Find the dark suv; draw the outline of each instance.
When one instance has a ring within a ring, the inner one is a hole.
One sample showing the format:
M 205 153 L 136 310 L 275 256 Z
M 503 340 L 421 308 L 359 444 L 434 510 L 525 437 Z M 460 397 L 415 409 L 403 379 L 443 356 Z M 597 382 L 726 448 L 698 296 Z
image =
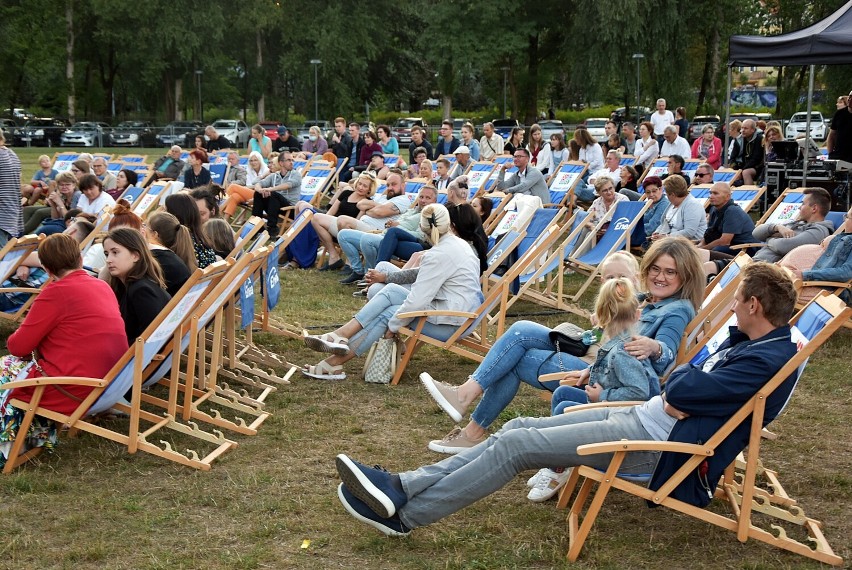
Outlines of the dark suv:
M 69 126 L 67 120 L 56 118 L 35 118 L 27 121 L 24 126 L 16 130 L 14 136 L 14 144 L 17 146 L 43 146 L 47 147 L 60 146 L 60 140 L 62 135 Z
M 508 141 L 511 135 L 512 129 L 520 126 L 519 122 L 515 119 L 496 119 L 492 121 L 494 126 L 495 132 Z
M 154 125 L 148 121 L 125 121 L 120 123 L 110 134 L 110 141 L 112 146 L 151 147 L 155 146 L 155 132 Z
M 194 147 L 195 135 L 204 133 L 204 125 L 199 121 L 173 121 L 167 125 L 162 131 L 156 135 L 156 143 L 160 146 L 170 147 L 174 145 L 179 145 L 186 146 L 190 149 Z

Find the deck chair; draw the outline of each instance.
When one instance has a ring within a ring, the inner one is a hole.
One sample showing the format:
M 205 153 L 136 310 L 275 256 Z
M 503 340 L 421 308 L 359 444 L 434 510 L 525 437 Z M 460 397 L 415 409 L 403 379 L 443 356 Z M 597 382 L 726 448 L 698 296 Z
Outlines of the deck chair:
M 648 176 L 655 176 L 662 177 L 668 173 L 668 157 L 654 159 L 650 167 L 645 170 L 640 178 L 639 184 Z M 694 174 L 698 167 L 703 161 L 686 157 L 683 157 L 685 163 L 681 171 L 688 176 L 690 181 L 694 179 Z
M 573 270 L 587 275 L 587 278 L 575 294 L 566 296 L 572 305 L 576 304 L 598 275 L 600 263 L 610 254 L 621 249 L 630 249 L 630 241 L 633 230 L 641 222 L 645 211 L 649 205 L 648 201 L 621 201 L 616 203 L 609 219 L 609 226 L 600 241 L 596 241 L 596 233 L 603 228 L 606 220 L 601 220 L 589 233 L 585 240 L 577 248 L 578 255 L 570 255 L 566 265 Z
M 228 167 L 227 162 L 221 162 L 217 163 L 210 163 L 209 170 L 211 178 L 211 182 L 216 184 L 221 185 L 225 178 L 227 171 Z
M 139 154 L 127 154 L 125 155 L 121 155 L 115 158 L 115 162 L 130 164 L 143 164 L 147 160 L 146 156 Z
M 98 238 L 103 238 L 108 230 L 112 215 L 110 209 L 106 209 L 101 211 L 95 223 L 95 229 L 84 239 L 80 243 L 81 254 L 85 255 L 93 244 Z
M 271 416 L 264 408 L 265 399 L 281 384 L 289 384 L 289 377 L 296 371 L 294 366 L 284 378 L 261 371 L 260 376 L 250 367 L 241 364 L 234 373 L 224 372 L 224 337 L 228 328 L 226 305 L 232 303 L 237 290 L 254 288 L 253 275 L 265 261 L 266 256 L 271 248 L 263 247 L 255 251 L 248 252 L 235 261 L 227 274 L 196 309 L 189 330 L 181 340 L 181 350 L 186 352 L 183 367 L 174 375 L 173 360 L 167 358 L 145 382 L 146 387 L 159 383 L 171 388 L 176 382 L 183 397 L 176 407 L 176 413 L 185 421 L 199 421 L 221 428 L 247 435 L 256 435 L 259 427 Z M 168 401 L 145 392 L 142 397 L 143 402 L 162 408 L 168 408 Z M 225 379 L 239 383 L 243 388 L 235 389 L 218 379 Z M 236 414 L 233 420 L 221 415 L 220 408 Z M 246 389 L 254 389 L 256 395 L 250 395 Z
M 610 489 L 614 488 L 644 499 L 650 504 L 661 505 L 735 533 L 738 540 L 744 542 L 751 538 L 827 564 L 841 565 L 843 560 L 833 552 L 821 529 L 821 523 L 804 515 L 802 508 L 779 486 L 770 483 L 768 490 L 755 485 L 761 466 L 759 460 L 762 427 L 766 400 L 792 373 L 797 372 L 797 382 L 810 355 L 852 314 L 852 310 L 834 295 L 820 295 L 790 321 L 800 334 L 799 352 L 788 362 L 703 445 L 652 441 L 621 441 L 580 446 L 577 450 L 578 455 L 614 454 L 605 473 L 586 466 L 575 467 L 563 492 L 569 498 L 581 477 L 583 481 L 568 515 L 569 539 L 568 560 L 576 560 Z M 730 516 L 696 506 L 676 499 L 670 495 L 714 450 L 735 428 L 752 419 L 747 450 L 726 471 L 716 489 L 715 498 L 728 501 Z M 618 470 L 628 452 L 650 450 L 688 455 L 688 459 L 680 469 L 657 490 L 648 489 L 640 482 L 619 476 Z M 764 530 L 753 517 L 753 512 L 803 528 L 808 535 L 809 545 L 793 539 L 779 525 L 771 524 L 775 531 Z M 582 510 L 596 482 L 598 487 L 584 516 Z M 587 408 L 575 405 L 568 413 Z
M 728 168 L 720 168 L 715 170 L 714 171 L 713 182 L 725 182 L 731 185 L 739 179 L 742 171 Z
M 69 171 L 73 162 L 79 158 L 79 153 L 73 152 L 58 152 L 54 154 L 53 163 L 53 168 L 59 172 Z
M 468 198 L 471 199 L 484 192 L 487 183 L 494 173 L 496 166 L 494 162 L 478 161 L 474 161 L 467 172 L 469 194 Z
M 517 171 L 517 167 L 513 165 L 513 155 L 496 155 L 492 160 L 495 167 L 489 179 L 485 182 L 484 189 L 485 192 L 490 192 L 495 190 L 496 188 L 498 176 L 501 169 L 504 164 L 508 164 L 512 165 L 506 170 L 505 178 Z
M 135 172 L 138 178 L 137 183 L 140 186 L 144 186 L 153 173 L 153 169 L 152 165 L 144 164 L 126 164 L 124 167 Z
M 580 242 L 588 212 L 581 209 L 576 209 L 573 214 L 563 226 L 562 232 L 564 237 L 551 251 L 545 260 L 541 262 L 534 272 L 524 274 L 519 277 L 521 285 L 517 293 L 507 304 L 507 309 L 513 305 L 517 300 L 523 298 L 534 302 L 538 304 L 562 310 L 568 310 L 568 306 L 563 302 L 564 296 L 564 284 L 565 276 L 562 270 L 564 264 Z
M 482 274 L 480 279 L 483 292 L 485 295 L 489 291 L 491 283 L 496 280 L 493 278 L 498 270 L 505 265 L 508 266 L 510 257 L 514 255 L 515 252 L 526 236 L 526 229 L 520 229 L 518 230 L 512 229 L 501 237 L 488 252 L 487 261 L 487 268 Z
M 744 212 L 749 212 L 760 200 L 766 191 L 765 187 L 743 185 L 732 189 L 732 200 L 742 208 Z
M 36 387 L 32 400 L 28 403 L 12 398 L 9 403 L 26 412 L 3 472 L 10 473 L 17 467 L 40 453 L 41 447 L 22 453 L 27 431 L 35 415 L 41 416 L 67 426 L 74 431 L 84 431 L 123 444 L 131 454 L 142 451 L 197 469 L 210 470 L 213 460 L 237 445 L 218 433 L 211 434 L 200 430 L 196 424 L 183 424 L 176 421 L 177 383 L 169 394 L 170 407 L 164 415 L 153 414 L 141 409 L 141 392 L 144 370 L 153 362 L 156 355 L 171 341 L 174 347 L 172 356 L 176 361 L 180 356 L 180 332 L 192 315 L 194 309 L 215 286 L 228 270 L 226 262 L 218 262 L 203 270 L 197 270 L 143 333 L 103 378 L 46 377 L 15 381 L 4 385 L 6 389 Z M 78 406 L 72 414 L 66 415 L 40 407 L 39 403 L 46 385 L 71 385 L 92 386 L 94 390 Z M 161 429 L 170 429 L 214 448 L 202 458 L 192 449 L 185 455 L 175 451 L 169 442 L 161 440 L 163 448 L 147 440 L 160 433 Z M 91 416 L 108 411 L 115 407 L 129 412 L 130 420 L 126 433 L 112 430 L 88 420 Z M 129 406 L 119 404 L 120 399 L 131 388 L 133 395 Z M 152 425 L 142 430 L 142 421 Z
M 406 194 L 413 195 L 419 194 L 421 188 L 431 182 L 425 178 L 414 178 L 405 182 L 404 190 Z M 381 193 L 377 189 L 377 194 Z
M 570 206 L 574 190 L 577 184 L 586 172 L 588 167 L 586 163 L 575 161 L 565 161 L 559 165 L 550 177 L 548 181 L 548 185 L 551 198 L 549 205 L 559 206 L 564 205 Z
M 167 194 L 168 189 L 174 183 L 170 182 L 156 182 L 147 187 L 147 193 L 142 196 L 137 202 L 133 210 L 135 214 L 144 219 L 154 210 L 159 206 L 160 202 Z
M 555 223 L 542 233 L 535 245 L 525 252 L 489 290 L 476 310 L 469 313 L 450 311 L 422 311 L 398 314 L 398 317 L 417 319 L 398 331 L 401 336 L 408 337 L 405 342 L 405 352 L 390 384 L 398 384 L 412 356 L 420 344 L 424 343 L 453 352 L 480 363 L 490 347 L 487 334 L 488 316 L 493 310 L 497 316 L 495 337 L 502 335 L 505 328 L 506 304 L 508 300 L 511 285 L 530 265 L 547 252 L 560 236 L 560 227 Z M 463 317 L 465 319 L 450 338 L 444 341 L 427 336 L 422 330 L 427 318 L 433 315 L 443 315 Z
M 798 216 L 804 197 L 804 195 L 801 188 L 793 189 L 788 188 L 784 190 L 758 221 L 756 225 L 767 223 L 784 223 L 794 221 Z
M 141 199 L 147 194 L 149 188 L 145 188 L 138 186 L 130 186 L 123 192 L 119 198 L 127 201 L 132 209 L 136 207 Z
M 619 167 L 628 166 L 635 166 L 636 161 L 639 158 L 633 155 L 626 154 L 621 156 L 620 163 Z
M 287 231 L 276 240 L 272 251 L 268 254 L 264 268 L 263 287 L 262 292 L 263 300 L 261 304 L 260 330 L 296 339 L 302 339 L 302 327 L 298 324 L 290 324 L 271 315 L 280 300 L 280 286 L 278 264 L 280 256 L 301 231 L 309 225 L 313 214 L 311 210 L 305 210 L 294 222 Z
M 235 247 L 228 257 L 237 257 L 239 252 L 257 236 L 264 228 L 265 224 L 265 220 L 256 216 L 252 216 L 244 223 L 235 237 Z
M 16 286 L 8 287 L 1 286 L 15 275 L 18 268 L 31 253 L 35 252 L 45 235 L 29 235 L 19 238 L 11 238 L 0 250 L 0 294 L 30 295 L 26 301 L 21 305 L 5 311 L 0 311 L 0 318 L 14 322 L 21 320 L 41 289 L 30 287 L 20 287 Z

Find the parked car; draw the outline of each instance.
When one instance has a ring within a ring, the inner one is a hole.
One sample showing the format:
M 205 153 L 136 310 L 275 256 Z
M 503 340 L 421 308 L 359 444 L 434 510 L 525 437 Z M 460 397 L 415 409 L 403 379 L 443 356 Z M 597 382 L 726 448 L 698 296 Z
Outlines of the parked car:
M 37 118 L 28 120 L 23 126 L 15 131 L 14 138 L 14 144 L 21 146 L 44 146 L 48 147 L 59 146 L 61 135 L 69 126 L 67 120 L 56 118 Z
M 394 124 L 392 128 L 392 136 L 396 138 L 400 144 L 411 144 L 411 128 L 416 125 L 424 129 L 428 129 L 428 126 L 422 118 L 418 117 L 409 117 L 405 118 L 399 118 Z
M 211 125 L 220 135 L 226 138 L 237 148 L 243 148 L 248 146 L 248 142 L 250 138 L 250 128 L 243 120 L 218 120 Z
M 3 134 L 7 142 L 7 144 L 12 145 L 14 141 L 14 133 L 17 125 L 13 119 L 0 119 L 0 130 Z
M 3 117 L 12 119 L 23 122 L 27 120 L 35 118 L 35 116 L 31 113 L 25 109 L 21 108 L 17 108 L 11 109 L 8 108 L 3 110 L 2 115 Z
M 583 123 L 593 138 L 598 142 L 605 142 L 607 137 L 605 130 L 606 122 L 610 119 L 606 118 L 588 118 Z
M 279 136 L 277 130 L 283 124 L 279 122 L 273 122 L 267 121 L 259 123 L 265 130 L 265 134 L 272 141 L 277 140 Z
M 702 116 L 695 116 L 690 124 L 687 140 L 690 144 L 695 140 L 701 137 L 703 129 L 708 125 L 714 126 L 714 133 L 718 131 L 721 125 L 721 118 L 717 115 L 704 115 Z
M 359 123 L 361 131 L 361 136 L 368 130 L 372 131 L 375 135 L 376 131 L 376 126 L 374 122 L 370 121 L 361 121 Z
M 149 121 L 123 121 L 116 126 L 110 133 L 110 142 L 112 146 L 149 147 L 155 146 L 155 131 L 153 123 Z
M 542 120 L 537 123 L 542 128 L 542 140 L 548 141 L 553 134 L 561 134 L 564 138 L 565 132 L 563 122 L 560 120 Z
M 303 142 L 308 140 L 309 134 L 309 129 L 313 126 L 318 126 L 324 139 L 329 140 L 331 129 L 331 125 L 329 121 L 323 120 L 308 120 L 298 130 L 297 135 L 297 139 Z
M 95 122 L 86 121 L 74 123 L 71 127 L 61 134 L 60 141 L 61 146 L 90 147 L 99 147 L 106 146 L 110 143 L 109 134 L 110 127 L 107 123 L 101 122 Z
M 203 134 L 204 126 L 200 121 L 173 121 L 167 125 L 161 132 L 156 135 L 156 145 L 169 147 L 173 145 L 194 146 L 194 144 L 187 145 L 186 141 L 189 136 L 189 141 L 193 141 L 196 134 Z
M 493 123 L 495 132 L 497 133 L 507 141 L 511 135 L 512 129 L 520 126 L 519 122 L 515 119 L 496 119 L 491 122 Z
M 792 116 L 785 129 L 785 138 L 788 140 L 793 140 L 804 135 L 806 133 L 808 112 L 797 112 Z M 811 112 L 811 126 L 810 137 L 815 140 L 820 141 L 825 141 L 827 134 L 827 130 L 824 118 L 821 112 Z

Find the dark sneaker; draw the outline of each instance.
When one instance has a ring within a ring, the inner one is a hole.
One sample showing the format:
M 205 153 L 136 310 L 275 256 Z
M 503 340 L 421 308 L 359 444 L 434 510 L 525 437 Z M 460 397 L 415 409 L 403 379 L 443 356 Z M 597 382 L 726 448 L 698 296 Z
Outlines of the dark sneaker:
M 352 284 L 356 283 L 364 278 L 364 274 L 360 273 L 352 272 L 349 276 L 339 281 L 342 284 Z
M 337 261 L 331 264 L 327 263 L 318 270 L 320 271 L 329 271 L 338 270 L 344 267 L 344 262 L 342 259 L 338 259 Z
M 336 457 L 336 465 L 338 473 L 346 487 L 350 491 L 376 513 L 384 517 L 391 517 L 408 501 L 397 478 L 395 486 L 394 475 L 378 467 L 372 468 L 351 459 L 343 453 Z
M 371 526 L 388 536 L 407 536 L 411 531 L 400 520 L 397 514 L 389 518 L 381 517 L 349 491 L 342 482 L 338 487 L 338 498 L 344 507 L 354 518 Z
M 341 268 L 339 273 L 343 275 L 347 275 L 352 272 L 351 268 L 349 264 L 346 264 Z

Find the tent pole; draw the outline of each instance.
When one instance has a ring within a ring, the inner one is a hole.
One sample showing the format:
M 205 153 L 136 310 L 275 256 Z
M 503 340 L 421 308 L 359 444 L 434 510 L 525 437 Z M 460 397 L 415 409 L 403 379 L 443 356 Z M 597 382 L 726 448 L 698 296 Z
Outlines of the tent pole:
M 725 108 L 725 121 L 723 125 L 724 133 L 725 133 L 724 144 L 722 151 L 722 155 L 723 159 L 722 164 L 729 166 L 728 161 L 728 155 L 730 135 L 729 131 L 730 117 L 730 106 L 732 83 L 732 66 L 730 62 L 727 67 L 727 86 Z
M 803 169 L 803 175 L 802 186 L 807 188 L 807 182 L 808 166 L 811 135 L 811 121 L 812 103 L 814 84 L 814 73 L 815 67 L 812 63 L 810 67 L 807 107 L 807 115 Z

